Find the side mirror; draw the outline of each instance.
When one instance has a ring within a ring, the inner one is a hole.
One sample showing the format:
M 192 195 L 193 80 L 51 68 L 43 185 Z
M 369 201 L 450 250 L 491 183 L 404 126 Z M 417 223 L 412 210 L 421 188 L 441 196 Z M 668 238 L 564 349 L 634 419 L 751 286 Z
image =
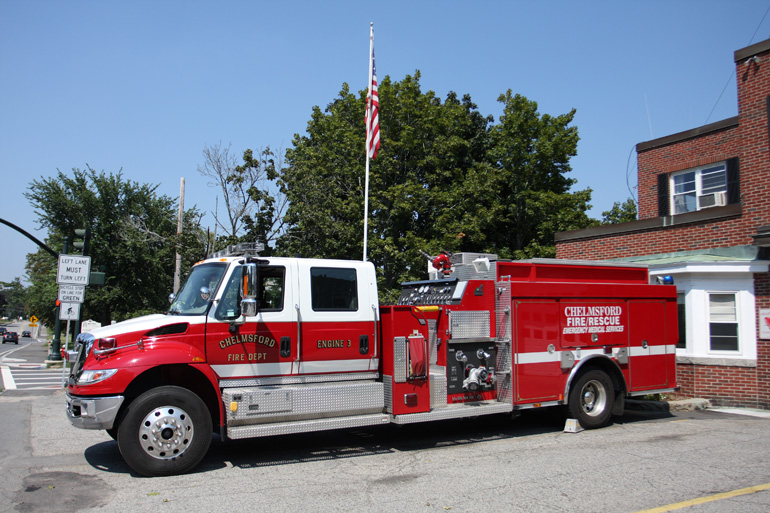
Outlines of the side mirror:
M 245 317 L 254 317 L 257 313 L 257 265 L 253 263 L 247 263 L 242 266 L 242 274 L 240 287 L 241 303 L 241 314 Z
M 172 293 L 168 295 L 168 300 L 170 304 L 173 303 L 176 298 L 176 294 Z

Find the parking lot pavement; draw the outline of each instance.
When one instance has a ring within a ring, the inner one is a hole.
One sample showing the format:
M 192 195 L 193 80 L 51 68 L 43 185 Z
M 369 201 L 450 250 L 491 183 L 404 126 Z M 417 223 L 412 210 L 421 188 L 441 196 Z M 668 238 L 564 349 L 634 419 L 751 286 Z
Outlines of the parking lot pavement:
M 201 466 L 188 475 L 146 479 L 135 474 L 124 464 L 115 442 L 103 431 L 76 430 L 66 419 L 64 391 L 8 391 L 0 395 L 0 464 L 5 476 L 0 482 L 0 511 L 131 511 L 160 508 L 174 512 L 198 511 L 225 512 L 269 504 L 271 510 L 336 512 L 341 511 L 509 511 L 632 512 L 770 483 L 770 468 L 766 456 L 770 450 L 770 420 L 710 411 L 663 412 L 629 412 L 607 428 L 564 434 L 564 422 L 553 410 L 529 411 L 515 421 L 499 416 L 403 426 L 389 426 L 265 438 L 222 443 L 217 436 Z M 770 509 L 770 491 L 765 490 L 696 507 L 687 511 L 757 511 Z

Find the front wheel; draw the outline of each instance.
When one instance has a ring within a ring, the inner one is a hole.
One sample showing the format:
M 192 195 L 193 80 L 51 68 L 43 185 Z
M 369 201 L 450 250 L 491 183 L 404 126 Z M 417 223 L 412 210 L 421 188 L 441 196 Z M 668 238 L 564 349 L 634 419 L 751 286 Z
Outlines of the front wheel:
M 207 452 L 211 442 L 212 432 L 212 420 L 206 405 L 198 396 L 186 389 L 174 386 L 163 386 L 145 392 L 130 404 L 124 414 L 117 431 L 117 440 L 120 453 L 128 465 L 138 473 L 147 476 L 163 476 L 187 473 L 200 462 Z
M 608 424 L 612 414 L 612 400 L 614 396 L 612 382 L 608 375 L 603 370 L 593 369 L 581 375 L 577 380 L 571 390 L 568 403 L 570 417 L 578 420 L 581 426 L 587 429 L 599 428 Z

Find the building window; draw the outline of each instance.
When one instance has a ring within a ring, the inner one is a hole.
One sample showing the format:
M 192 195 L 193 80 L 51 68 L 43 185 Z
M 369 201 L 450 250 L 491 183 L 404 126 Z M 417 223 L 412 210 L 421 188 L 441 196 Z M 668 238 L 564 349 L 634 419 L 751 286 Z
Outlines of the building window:
M 739 351 L 738 330 L 738 325 L 736 311 L 736 294 L 732 293 L 709 293 L 709 313 L 710 347 L 711 351 Z
M 677 293 L 678 333 L 678 340 L 675 348 L 686 349 L 686 342 L 687 332 L 686 328 L 687 322 L 685 304 L 685 293 Z
M 695 211 L 714 206 L 721 206 L 727 204 L 727 169 L 726 162 L 720 163 L 671 174 L 671 197 L 673 213 L 678 214 Z

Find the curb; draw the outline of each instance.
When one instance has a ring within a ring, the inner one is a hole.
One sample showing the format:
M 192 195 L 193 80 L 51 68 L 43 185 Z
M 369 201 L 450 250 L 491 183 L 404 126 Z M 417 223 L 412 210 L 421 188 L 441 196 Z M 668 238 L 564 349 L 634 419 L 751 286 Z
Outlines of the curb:
M 711 407 L 710 401 L 706 399 L 695 398 L 670 401 L 659 401 L 649 400 L 625 399 L 625 409 L 633 411 L 661 412 L 680 411 L 691 411 L 707 409 Z

